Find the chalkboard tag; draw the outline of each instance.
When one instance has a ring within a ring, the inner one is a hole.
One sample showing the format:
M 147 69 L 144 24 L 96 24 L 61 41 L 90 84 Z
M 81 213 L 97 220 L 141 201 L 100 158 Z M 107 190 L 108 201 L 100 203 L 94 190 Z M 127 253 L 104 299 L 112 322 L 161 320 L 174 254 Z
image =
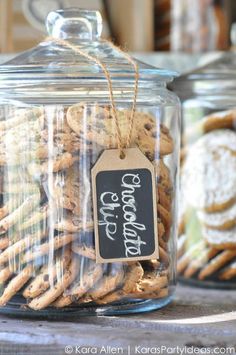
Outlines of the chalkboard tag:
M 93 202 L 96 257 L 96 261 L 100 263 L 114 262 L 117 261 L 144 260 L 158 258 L 157 205 L 157 199 L 154 167 L 138 148 L 130 148 L 125 150 L 125 159 L 120 159 L 120 150 L 114 149 L 104 151 L 96 163 L 92 170 L 92 180 Z

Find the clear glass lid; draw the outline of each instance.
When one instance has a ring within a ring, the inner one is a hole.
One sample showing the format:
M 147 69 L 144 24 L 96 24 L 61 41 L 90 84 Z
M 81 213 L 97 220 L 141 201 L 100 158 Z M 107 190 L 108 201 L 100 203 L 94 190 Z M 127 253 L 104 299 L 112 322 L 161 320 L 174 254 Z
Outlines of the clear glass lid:
M 232 51 L 233 52 L 227 52 L 221 55 L 215 60 L 209 63 L 190 72 L 184 74 L 175 79 L 173 83 L 169 87 L 176 92 L 182 100 L 191 97 L 192 93 L 203 95 L 230 95 L 235 97 L 236 85 L 236 53 Z
M 101 68 L 93 62 L 73 50 L 58 43 L 58 39 L 66 40 L 77 46 L 84 52 L 99 59 L 102 63 L 106 65 L 112 78 L 126 81 L 134 77 L 134 69 L 120 51 L 115 49 L 110 43 L 100 38 L 102 30 L 102 19 L 99 11 L 91 11 L 76 9 L 65 9 L 49 13 L 47 18 L 46 25 L 49 37 L 47 38 L 37 46 L 29 50 L 0 66 L 0 76 L 1 80 L 12 80 L 19 79 L 19 74 L 23 80 L 46 80 L 68 78 L 74 78 L 106 80 Z M 168 70 L 159 69 L 137 61 L 139 68 L 140 80 L 171 81 L 177 74 Z
M 226 52 L 219 57 L 215 60 L 205 65 L 183 75 L 179 77 L 176 81 L 189 80 L 231 80 L 233 79 L 236 80 L 236 53 L 232 51 L 233 52 Z

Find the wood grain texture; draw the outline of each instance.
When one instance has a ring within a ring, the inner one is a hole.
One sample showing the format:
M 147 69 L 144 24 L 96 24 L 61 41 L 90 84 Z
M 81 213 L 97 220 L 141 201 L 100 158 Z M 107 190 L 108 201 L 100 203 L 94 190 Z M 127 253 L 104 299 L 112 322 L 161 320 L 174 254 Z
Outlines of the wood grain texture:
M 131 347 L 131 354 L 135 353 L 135 346 L 153 347 L 162 346 L 171 347 L 180 346 L 211 347 L 236 347 L 236 326 L 236 291 L 205 290 L 179 286 L 177 292 L 175 301 L 164 309 L 155 312 L 139 315 L 116 317 L 88 317 L 71 322 L 53 322 L 43 321 L 21 320 L 0 316 L 0 354 L 37 354 L 65 354 L 65 345 L 77 346 L 96 347 L 100 349 L 105 346 L 123 347 L 124 354 L 128 354 L 128 347 Z

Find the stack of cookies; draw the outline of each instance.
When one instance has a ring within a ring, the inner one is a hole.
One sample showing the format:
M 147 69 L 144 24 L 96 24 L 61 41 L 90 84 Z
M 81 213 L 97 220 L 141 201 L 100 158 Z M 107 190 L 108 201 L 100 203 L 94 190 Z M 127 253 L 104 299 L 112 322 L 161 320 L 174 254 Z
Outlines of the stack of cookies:
M 169 249 L 173 220 L 173 187 L 170 171 L 164 161 L 166 156 L 170 156 L 174 149 L 174 144 L 168 128 L 150 114 L 139 112 L 135 113 L 135 125 L 132 137 L 132 146 L 137 146 L 155 166 L 156 170 L 158 214 L 159 259 L 139 262 L 97 264 L 95 260 L 95 251 L 93 227 L 93 219 L 90 172 L 92 167 L 104 149 L 117 148 L 116 128 L 110 107 L 94 105 L 86 105 L 82 103 L 69 107 L 53 106 L 22 108 L 9 108 L 0 122 L 1 137 L 0 148 L 0 167 L 1 171 L 0 190 L 1 201 L 0 216 L 0 283 L 1 287 L 0 306 L 4 306 L 18 293 L 24 297 L 26 305 L 35 310 L 43 309 L 49 306 L 63 308 L 67 306 L 91 303 L 102 305 L 125 299 L 155 299 L 168 297 L 172 276 Z M 126 135 L 129 122 L 130 112 L 126 110 L 118 110 L 122 138 Z
M 206 117 L 186 132 L 187 142 L 195 142 L 189 146 L 183 163 L 181 177 L 181 199 L 180 204 L 182 205 L 179 226 L 179 252 L 178 273 L 187 278 L 195 278 L 199 280 L 210 280 L 236 282 L 236 276 L 236 132 L 234 131 L 236 122 L 236 109 L 222 112 L 217 112 Z

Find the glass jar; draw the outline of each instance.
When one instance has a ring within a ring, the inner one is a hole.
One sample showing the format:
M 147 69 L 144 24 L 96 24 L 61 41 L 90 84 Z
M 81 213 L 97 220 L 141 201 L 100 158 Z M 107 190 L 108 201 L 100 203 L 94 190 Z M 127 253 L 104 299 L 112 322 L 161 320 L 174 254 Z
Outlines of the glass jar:
M 138 147 L 155 172 L 155 195 L 159 256 L 138 260 L 126 260 L 103 263 L 97 262 L 97 252 L 95 248 L 91 177 L 91 170 L 104 150 L 118 147 L 115 121 L 112 112 L 107 80 L 100 65 L 94 63 L 91 56 L 106 65 L 111 77 L 114 99 L 117 107 L 116 111 L 123 139 L 129 128 L 129 120 L 134 94 L 134 69 L 118 49 L 100 38 L 102 22 L 99 12 L 71 9 L 49 13 L 47 26 L 50 37 L 36 47 L 18 56 L 0 67 L 1 189 L 0 252 L 1 313 L 53 317 L 98 314 L 117 314 L 148 311 L 159 308 L 169 303 L 173 295 L 175 283 L 175 240 L 177 228 L 176 217 L 176 178 L 178 170 L 179 124 L 179 102 L 176 96 L 166 89 L 166 82 L 173 80 L 174 73 L 139 63 L 139 81 L 133 132 L 131 139 L 131 147 Z
M 236 178 L 235 174 L 236 168 L 236 60 L 235 52 L 223 54 L 215 61 L 186 75 L 177 79 L 173 86 L 174 90 L 181 95 L 181 99 L 183 103 L 183 127 L 180 181 L 181 180 L 178 251 L 178 271 L 180 279 L 196 285 L 223 288 L 236 288 Z

